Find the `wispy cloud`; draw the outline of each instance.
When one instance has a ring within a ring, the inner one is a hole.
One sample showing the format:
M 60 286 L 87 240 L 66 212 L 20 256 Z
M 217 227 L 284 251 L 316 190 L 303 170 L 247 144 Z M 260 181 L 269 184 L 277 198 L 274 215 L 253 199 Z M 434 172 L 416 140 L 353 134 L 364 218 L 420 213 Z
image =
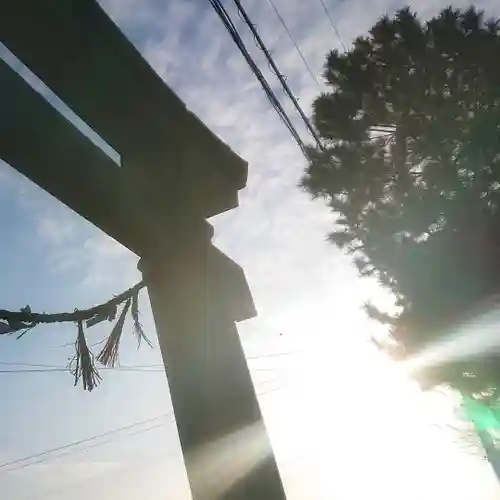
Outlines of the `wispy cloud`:
M 347 270 L 346 259 L 323 241 L 333 219 L 319 203 L 312 203 L 296 186 L 305 165 L 304 159 L 266 100 L 264 94 L 214 12 L 200 0 L 162 2 L 157 0 L 142 2 L 135 0 L 107 0 L 102 2 L 106 10 L 137 46 L 159 74 L 172 86 L 189 107 L 250 163 L 249 187 L 241 194 L 241 208 L 214 220 L 220 245 L 245 266 L 258 302 L 262 304 L 283 303 L 293 296 L 317 288 L 320 283 L 335 285 L 340 280 L 354 281 L 354 273 Z M 132 257 L 113 242 L 68 212 L 44 201 L 34 212 L 38 236 L 50 242 L 53 254 L 51 261 L 58 270 L 85 269 L 84 285 L 92 286 L 102 282 L 111 271 L 126 263 L 128 267 L 127 277 L 134 275 Z M 320 89 L 308 73 L 268 1 L 248 0 L 245 6 L 307 114 L 312 101 Z M 319 2 L 303 2 L 299 0 L 273 0 L 315 73 L 321 79 L 325 53 L 340 45 Z M 330 3 L 330 9 L 344 42 L 348 45 L 354 37 L 366 31 L 381 14 L 392 12 L 404 3 L 396 0 L 378 0 L 367 5 L 360 0 L 349 2 Z M 248 46 L 281 96 L 276 79 L 255 46 L 252 36 L 235 15 L 236 21 Z M 418 9 L 425 16 L 435 12 L 447 2 L 427 0 L 419 3 Z M 494 1 L 481 2 L 492 10 Z
M 373 290 L 358 280 L 346 257 L 325 242 L 324 237 L 331 227 L 332 215 L 318 202 L 314 203 L 296 187 L 306 162 L 266 100 L 264 94 L 215 14 L 200 0 L 104 0 L 103 6 L 138 47 L 156 70 L 199 117 L 249 162 L 250 169 L 248 187 L 241 194 L 241 208 L 215 218 L 213 222 L 217 230 L 216 243 L 245 268 L 259 309 L 265 314 L 283 314 L 299 301 L 324 302 L 326 309 L 331 308 L 341 326 L 347 323 L 354 306 Z M 60 278 L 80 282 L 96 301 L 132 282 L 137 275 L 134 256 L 14 172 L 0 164 L 0 195 L 8 190 L 17 192 L 18 207 L 30 215 L 37 241 L 30 243 L 38 246 L 42 241 L 47 249 L 47 262 Z M 321 90 L 307 72 L 294 48 L 266 0 L 246 0 L 244 4 L 308 115 L 312 100 Z M 326 53 L 341 44 L 335 36 L 318 0 L 274 0 L 316 75 L 320 78 Z M 340 2 L 327 2 L 345 43 L 349 45 L 356 36 L 363 33 L 383 14 L 404 5 L 400 0 L 351 0 Z M 235 16 L 247 44 L 281 96 L 277 83 L 255 46 L 252 36 Z M 447 4 L 447 0 L 422 0 L 414 7 L 426 17 Z M 477 3 L 491 13 L 500 12 L 496 0 Z M 159 476 L 150 479 L 160 492 L 164 476 L 157 471 Z M 174 498 L 183 498 L 186 487 Z M 458 6 L 466 6 L 469 2 L 453 2 Z M 161 498 L 151 493 L 148 499 Z
M 162 2 L 158 0 L 106 0 L 101 3 L 158 72 L 200 117 L 250 163 L 249 187 L 241 194 L 241 208 L 214 219 L 220 244 L 245 265 L 259 302 L 266 303 L 314 288 L 329 274 L 331 283 L 337 282 L 336 271 L 342 268 L 342 279 L 354 280 L 354 274 L 345 271 L 345 259 L 322 241 L 330 226 L 331 218 L 319 203 L 313 203 L 295 187 L 304 168 L 304 159 L 266 100 L 262 91 L 220 22 L 208 5 L 198 0 Z M 89 286 L 101 283 L 110 272 L 109 265 L 128 266 L 127 277 L 134 275 L 132 255 L 66 210 L 58 207 L 42 195 L 33 197 L 41 202 L 32 211 L 35 220 L 37 236 L 50 242 L 53 264 L 57 270 L 85 269 L 84 283 Z M 306 112 L 310 113 L 310 104 L 320 89 L 308 73 L 267 0 L 247 0 L 245 6 Z M 273 0 L 315 73 L 320 79 L 326 52 L 340 45 L 319 2 L 303 2 L 299 0 Z M 344 42 L 349 45 L 354 37 L 365 32 L 379 16 L 405 4 L 397 0 L 376 0 L 368 5 L 360 0 L 349 2 L 330 2 L 330 9 Z M 236 21 L 248 46 L 281 96 L 276 80 L 256 48 L 251 35 L 235 14 Z M 15 184 L 21 195 L 31 188 L 5 168 L 0 168 L 0 181 L 2 186 Z M 423 16 L 429 16 L 448 3 L 440 0 L 423 0 L 417 7 Z M 478 5 L 494 13 L 494 0 L 485 0 Z M 466 6 L 468 2 L 456 2 L 457 6 Z
M 245 267 L 258 304 L 262 310 L 285 304 L 295 296 L 301 296 L 330 283 L 351 278 L 345 259 L 323 241 L 331 222 L 331 217 L 320 204 L 314 204 L 296 188 L 305 164 L 298 150 L 267 101 L 260 87 L 215 14 L 209 10 L 199 8 L 196 14 L 186 15 L 176 24 L 178 33 L 190 33 L 190 40 L 168 34 L 163 39 L 142 43 L 135 40 L 145 56 L 158 72 L 200 117 L 250 163 L 249 187 L 241 194 L 240 209 L 214 219 L 218 234 L 217 243 Z M 290 85 L 300 97 L 303 108 L 309 113 L 311 100 L 320 90 L 307 73 L 291 42 L 282 29 L 270 5 L 266 2 L 246 2 L 246 7 L 278 62 Z M 321 74 L 325 53 L 339 44 L 325 19 L 319 2 L 314 8 L 301 2 L 276 2 L 318 76 Z M 235 15 L 247 45 L 280 95 L 276 79 L 257 50 L 252 37 Z M 176 2 L 170 2 L 170 9 L 174 13 Z M 126 17 L 122 11 L 121 23 Z
M 20 175 L 3 162 L 0 166 L 0 180 L 4 189 L 8 189 L 20 210 L 25 213 L 30 227 L 25 228 L 27 233 L 31 233 L 30 243 L 37 246 L 41 244 L 46 248 L 44 265 L 52 271 L 55 279 L 69 279 L 82 286 L 84 291 L 94 292 L 103 286 L 107 289 L 126 286 L 138 275 L 135 269 L 136 257 L 130 252 L 48 194 Z

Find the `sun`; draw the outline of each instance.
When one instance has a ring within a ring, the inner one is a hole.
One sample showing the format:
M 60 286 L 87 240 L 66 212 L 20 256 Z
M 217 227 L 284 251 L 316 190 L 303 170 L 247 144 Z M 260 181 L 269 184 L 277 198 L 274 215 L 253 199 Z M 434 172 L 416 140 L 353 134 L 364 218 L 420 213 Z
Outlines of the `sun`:
M 286 482 L 296 485 L 289 488 L 289 500 L 303 498 L 294 492 L 304 489 L 303 481 L 308 481 L 308 487 L 315 488 L 314 498 L 362 499 L 379 496 L 386 499 L 429 500 L 451 498 L 455 500 L 486 499 L 495 486 L 488 465 L 465 453 L 456 442 L 457 438 L 443 432 L 436 424 L 450 422 L 451 406 L 441 397 L 423 393 L 398 365 L 381 355 L 368 340 L 375 327 L 359 309 L 348 310 L 341 325 L 336 324 L 337 333 L 332 333 L 332 314 L 325 305 L 324 310 L 317 302 L 289 312 L 284 330 L 291 337 L 288 348 L 297 353 L 277 366 L 287 380 L 287 389 L 264 401 L 263 408 Z M 287 459 L 302 463 L 291 468 L 294 472 L 287 473 Z

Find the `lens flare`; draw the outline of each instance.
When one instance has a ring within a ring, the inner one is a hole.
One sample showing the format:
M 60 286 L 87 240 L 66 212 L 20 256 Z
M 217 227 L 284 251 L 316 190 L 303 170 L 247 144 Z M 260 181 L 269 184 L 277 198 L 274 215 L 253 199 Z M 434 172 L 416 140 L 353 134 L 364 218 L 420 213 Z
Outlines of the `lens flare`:
M 228 491 L 231 487 L 246 476 L 253 469 L 265 460 L 270 454 L 269 442 L 263 425 L 255 423 L 203 446 L 186 457 L 187 461 L 191 461 L 195 476 L 193 483 L 203 486 L 203 499 L 214 500 L 224 497 L 224 493 Z
M 500 334 L 499 330 L 500 320 L 500 304 L 497 302 L 487 310 L 483 310 L 472 318 L 455 327 L 439 341 L 428 346 L 424 350 L 407 360 L 404 365 L 406 371 L 411 374 L 426 368 L 430 368 L 449 363 L 476 358 L 487 353 L 500 352 Z

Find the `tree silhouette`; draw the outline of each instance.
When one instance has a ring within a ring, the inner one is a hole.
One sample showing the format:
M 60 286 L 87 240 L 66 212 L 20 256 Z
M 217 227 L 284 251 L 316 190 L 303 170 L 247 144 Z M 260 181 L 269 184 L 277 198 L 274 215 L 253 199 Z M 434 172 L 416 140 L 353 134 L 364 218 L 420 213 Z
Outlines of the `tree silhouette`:
M 500 154 L 499 128 L 500 120 L 500 31 L 498 18 L 487 20 L 483 13 L 472 7 L 467 10 L 449 8 L 424 23 L 408 8 L 398 11 L 393 18 L 384 17 L 374 25 L 366 37 L 358 37 L 350 51 L 344 54 L 334 50 L 327 56 L 324 76 L 330 91 L 318 96 L 313 105 L 313 122 L 324 142 L 324 149 L 309 147 L 310 162 L 301 184 L 314 197 L 323 198 L 336 215 L 334 231 L 329 235 L 330 241 L 351 254 L 361 275 L 374 277 L 394 294 L 400 313 L 392 316 L 367 305 L 369 315 L 391 325 L 392 336 L 403 346 L 406 355 L 415 353 L 447 331 L 464 317 L 463 313 L 500 290 Z M 447 383 L 467 394 L 482 392 L 495 397 L 500 386 L 500 364 L 493 354 L 478 360 L 462 360 L 426 372 L 426 384 Z

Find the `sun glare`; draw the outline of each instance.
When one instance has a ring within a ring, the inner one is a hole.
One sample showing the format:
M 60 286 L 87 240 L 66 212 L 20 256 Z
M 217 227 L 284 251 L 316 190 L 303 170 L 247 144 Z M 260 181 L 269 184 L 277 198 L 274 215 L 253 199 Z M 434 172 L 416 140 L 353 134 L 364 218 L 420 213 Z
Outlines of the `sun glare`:
M 497 333 L 498 320 L 500 319 L 500 310 L 498 302 L 486 309 L 476 316 L 463 323 L 447 333 L 440 341 L 430 346 L 407 362 L 405 368 L 410 373 L 417 370 L 435 366 L 449 362 L 453 362 L 480 356 L 487 352 L 498 351 L 500 345 Z
M 281 318 L 283 329 L 290 338 L 287 344 L 294 355 L 280 365 L 287 377 L 287 390 L 262 406 L 269 419 L 272 439 L 287 482 L 292 485 L 289 498 L 304 498 L 295 493 L 304 489 L 302 482 L 307 476 L 315 489 L 314 498 L 334 498 L 354 500 L 380 496 L 386 500 L 395 500 L 403 497 L 412 500 L 450 498 L 468 500 L 472 498 L 486 498 L 496 485 L 488 465 L 460 449 L 456 436 L 451 436 L 435 425 L 442 423 L 444 428 L 453 419 L 451 402 L 447 403 L 443 397 L 424 394 L 406 375 L 403 369 L 380 354 L 368 340 L 375 327 L 358 308 L 344 310 L 343 322 L 334 321 L 326 306 L 316 305 L 298 308 Z M 297 456 L 298 449 L 302 450 L 301 471 L 287 476 L 287 460 Z M 275 419 L 280 425 L 271 425 Z

